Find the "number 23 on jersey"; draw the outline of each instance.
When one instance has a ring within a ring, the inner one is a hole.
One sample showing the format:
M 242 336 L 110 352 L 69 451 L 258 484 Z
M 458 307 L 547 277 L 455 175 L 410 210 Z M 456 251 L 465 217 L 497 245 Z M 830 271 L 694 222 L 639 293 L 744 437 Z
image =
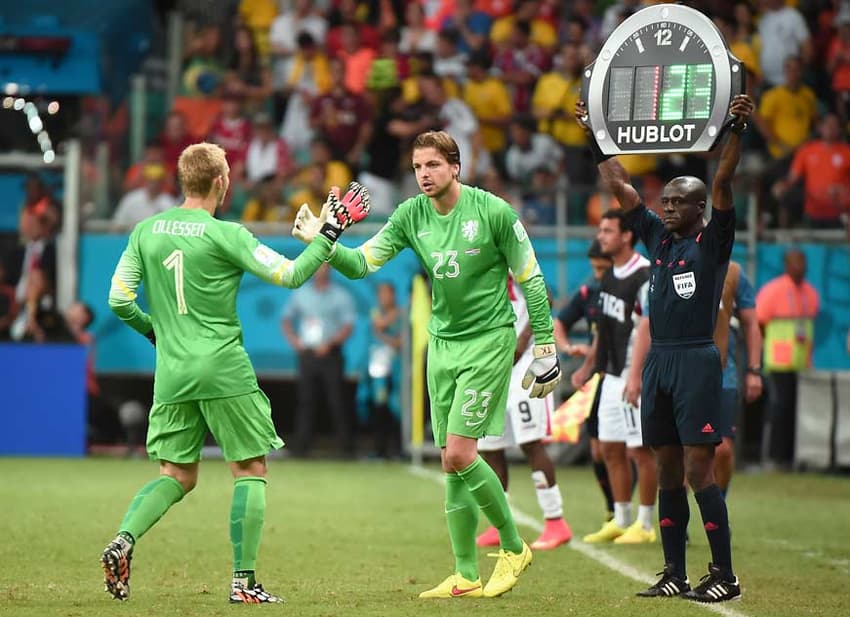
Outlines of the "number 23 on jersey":
M 445 251 L 436 251 L 431 253 L 431 257 L 435 260 L 432 270 L 434 279 L 455 278 L 459 276 L 460 272 L 460 266 L 456 259 L 458 254 L 457 250 L 449 250 Z

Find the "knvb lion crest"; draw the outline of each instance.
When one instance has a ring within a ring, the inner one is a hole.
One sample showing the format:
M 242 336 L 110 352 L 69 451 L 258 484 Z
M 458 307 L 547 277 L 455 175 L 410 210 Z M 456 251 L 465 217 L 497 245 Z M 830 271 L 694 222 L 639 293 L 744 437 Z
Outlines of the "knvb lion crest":
M 472 242 L 476 236 L 478 231 L 478 221 L 474 220 L 467 220 L 462 225 L 462 235 L 467 241 Z

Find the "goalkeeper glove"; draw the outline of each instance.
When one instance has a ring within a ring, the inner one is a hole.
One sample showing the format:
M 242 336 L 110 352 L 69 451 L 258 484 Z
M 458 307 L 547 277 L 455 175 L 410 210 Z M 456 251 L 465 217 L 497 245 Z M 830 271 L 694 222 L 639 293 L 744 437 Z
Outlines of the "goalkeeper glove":
M 521 384 L 523 389 L 529 389 L 529 395 L 533 398 L 544 398 L 555 389 L 561 378 L 561 372 L 558 358 L 554 344 L 546 345 L 534 345 L 533 350 L 533 359 L 524 376 Z
M 351 182 L 348 187 L 345 194 L 340 198 L 338 188 L 332 188 L 319 216 L 315 218 L 306 203 L 302 205 L 293 224 L 292 235 L 306 243 L 311 242 L 319 232 L 333 242 L 337 240 L 340 234 L 350 226 L 366 218 L 370 209 L 370 199 L 368 190 L 357 182 Z

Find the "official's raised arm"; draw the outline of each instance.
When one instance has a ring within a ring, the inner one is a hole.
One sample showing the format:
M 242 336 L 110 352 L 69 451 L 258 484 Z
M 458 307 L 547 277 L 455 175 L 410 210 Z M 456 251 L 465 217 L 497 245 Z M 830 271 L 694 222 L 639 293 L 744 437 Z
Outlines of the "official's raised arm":
M 626 212 L 641 204 L 641 199 L 636 189 L 632 186 L 629 174 L 615 157 L 604 155 L 601 151 L 587 124 L 588 112 L 584 101 L 578 101 L 575 108 L 576 121 L 583 127 L 588 134 L 590 148 L 605 186 L 618 201 Z
M 733 208 L 733 200 L 732 183 L 741 153 L 741 135 L 746 130 L 748 121 L 754 110 L 754 105 L 751 98 L 747 95 L 738 95 L 732 101 L 729 112 L 734 118 L 728 129 L 729 134 L 723 148 L 717 170 L 714 177 L 712 187 L 712 208 L 720 210 L 727 210 Z

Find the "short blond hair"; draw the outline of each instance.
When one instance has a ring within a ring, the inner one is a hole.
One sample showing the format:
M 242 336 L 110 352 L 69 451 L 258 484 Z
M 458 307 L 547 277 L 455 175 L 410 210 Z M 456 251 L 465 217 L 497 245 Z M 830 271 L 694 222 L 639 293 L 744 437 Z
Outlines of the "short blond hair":
M 204 142 L 187 146 L 178 158 L 178 178 L 184 195 L 188 197 L 206 197 L 210 192 L 216 177 L 226 178 L 229 170 L 225 151 L 218 145 Z
M 445 131 L 428 131 L 418 135 L 413 144 L 413 149 L 433 148 L 439 152 L 446 160 L 450 164 L 456 164 L 460 165 L 460 156 L 459 147 L 455 140 Z

